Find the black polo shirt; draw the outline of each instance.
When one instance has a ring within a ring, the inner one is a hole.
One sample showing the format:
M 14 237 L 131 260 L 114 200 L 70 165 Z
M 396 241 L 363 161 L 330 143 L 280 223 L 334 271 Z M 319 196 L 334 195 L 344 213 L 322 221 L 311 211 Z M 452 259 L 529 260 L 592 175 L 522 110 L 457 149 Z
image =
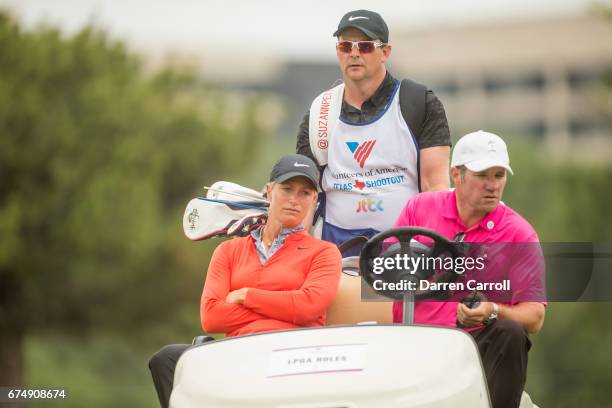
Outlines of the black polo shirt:
M 432 91 L 428 89 L 426 99 L 426 108 L 425 119 L 421 133 L 417 140 L 419 149 L 423 149 L 436 146 L 451 146 L 450 133 L 446 116 L 442 103 Z M 341 116 L 349 122 L 358 123 L 362 123 L 370 121 L 383 111 L 392 95 L 396 80 L 388 71 L 383 81 L 379 87 L 372 96 L 363 103 L 361 109 L 357 109 L 343 100 L 341 110 Z M 309 136 L 309 112 L 307 112 L 304 117 L 302 122 L 299 127 L 296 148 L 296 152 L 307 156 L 315 160 L 310 147 Z

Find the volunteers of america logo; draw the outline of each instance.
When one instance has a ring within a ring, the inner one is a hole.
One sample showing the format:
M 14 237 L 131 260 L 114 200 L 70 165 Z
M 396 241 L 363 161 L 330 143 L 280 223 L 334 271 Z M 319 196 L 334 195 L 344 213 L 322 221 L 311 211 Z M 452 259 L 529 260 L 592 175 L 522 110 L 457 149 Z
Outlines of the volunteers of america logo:
M 353 155 L 353 156 L 361 168 L 364 168 L 365 162 L 369 156 L 373 149 L 375 144 L 376 144 L 376 140 L 367 140 L 369 141 L 364 141 L 360 143 L 358 142 L 346 142 L 347 146 Z

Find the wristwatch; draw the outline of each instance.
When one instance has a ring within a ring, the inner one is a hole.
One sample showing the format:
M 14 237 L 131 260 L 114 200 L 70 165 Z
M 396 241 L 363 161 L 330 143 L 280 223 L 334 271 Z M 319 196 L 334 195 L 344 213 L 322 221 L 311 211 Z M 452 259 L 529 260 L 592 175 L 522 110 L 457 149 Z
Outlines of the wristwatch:
M 491 302 L 493 306 L 493 310 L 491 313 L 484 321 L 485 324 L 489 324 L 490 323 L 498 318 L 499 308 L 498 304 Z

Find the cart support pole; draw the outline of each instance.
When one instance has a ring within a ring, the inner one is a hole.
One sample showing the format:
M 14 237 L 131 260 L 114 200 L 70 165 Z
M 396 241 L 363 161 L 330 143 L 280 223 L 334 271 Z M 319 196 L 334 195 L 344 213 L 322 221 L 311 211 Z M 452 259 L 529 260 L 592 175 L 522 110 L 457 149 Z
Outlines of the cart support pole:
M 414 294 L 411 292 L 406 292 L 403 297 L 403 325 L 407 325 L 410 326 L 414 325 Z

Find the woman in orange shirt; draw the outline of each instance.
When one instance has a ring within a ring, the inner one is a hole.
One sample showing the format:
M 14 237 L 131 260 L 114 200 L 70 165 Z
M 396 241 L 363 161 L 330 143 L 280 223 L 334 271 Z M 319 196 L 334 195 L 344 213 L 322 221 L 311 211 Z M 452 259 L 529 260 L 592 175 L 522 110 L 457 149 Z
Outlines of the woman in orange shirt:
M 333 244 L 314 238 L 304 230 L 303 221 L 316 202 L 319 175 L 315 163 L 307 157 L 300 155 L 288 155 L 282 157 L 273 167 L 266 190 L 270 204 L 267 223 L 247 236 L 223 242 L 214 252 L 208 270 L 200 307 L 201 323 L 205 332 L 224 333 L 229 337 L 267 331 L 319 326 L 325 325 L 325 313 L 336 293 L 340 276 L 342 263 L 339 251 Z M 162 407 L 168 406 L 176 361 L 190 345 L 170 345 L 163 348 L 151 358 L 149 365 Z

